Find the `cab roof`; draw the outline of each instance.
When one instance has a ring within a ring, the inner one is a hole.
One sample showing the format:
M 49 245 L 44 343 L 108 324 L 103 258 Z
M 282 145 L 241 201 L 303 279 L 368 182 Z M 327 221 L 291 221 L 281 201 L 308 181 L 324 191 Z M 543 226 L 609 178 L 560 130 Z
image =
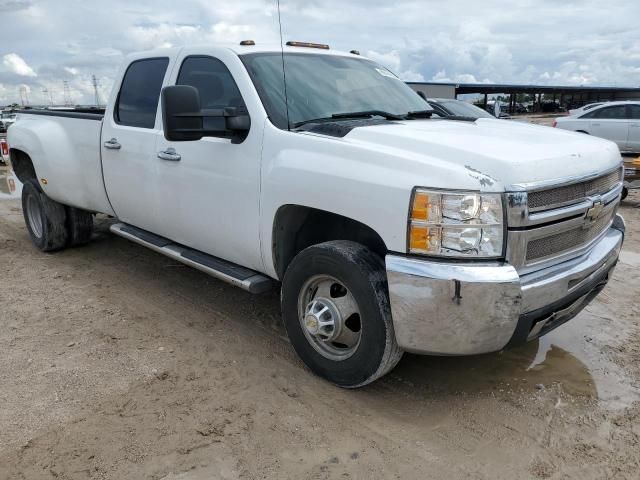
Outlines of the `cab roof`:
M 239 41 L 234 43 L 224 43 L 187 45 L 183 47 L 175 47 L 158 49 L 130 54 L 128 57 L 137 58 L 178 55 L 183 48 L 188 48 L 190 51 L 202 49 L 203 54 L 212 48 L 225 48 L 230 50 L 239 55 L 255 53 L 281 53 L 281 47 L 279 43 L 262 43 L 256 41 L 254 45 L 241 45 Z M 356 58 L 367 58 L 358 54 L 337 50 L 313 47 L 297 46 L 289 46 L 285 45 L 282 50 L 286 53 L 304 53 L 322 55 L 344 56 Z

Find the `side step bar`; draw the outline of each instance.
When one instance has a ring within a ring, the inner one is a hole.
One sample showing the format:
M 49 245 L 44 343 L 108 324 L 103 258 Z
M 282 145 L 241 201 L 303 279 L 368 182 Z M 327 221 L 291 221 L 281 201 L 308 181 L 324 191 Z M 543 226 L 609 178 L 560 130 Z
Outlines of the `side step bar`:
M 148 248 L 189 266 L 193 267 L 216 278 L 239 287 L 252 293 L 262 293 L 272 289 L 274 285 L 274 280 L 260 273 L 190 248 L 174 243 L 167 239 L 130 225 L 122 223 L 117 223 L 110 226 L 111 232 Z

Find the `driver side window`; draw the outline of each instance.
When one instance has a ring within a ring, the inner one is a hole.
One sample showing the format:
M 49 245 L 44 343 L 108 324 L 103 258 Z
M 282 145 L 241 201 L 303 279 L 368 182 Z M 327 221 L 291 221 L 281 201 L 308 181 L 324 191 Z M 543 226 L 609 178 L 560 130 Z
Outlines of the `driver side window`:
M 223 62 L 215 58 L 206 56 L 189 56 L 182 63 L 176 84 L 193 86 L 198 90 L 202 109 L 219 109 L 227 107 L 246 107 L 242 97 L 233 77 Z M 225 118 L 219 117 L 217 118 L 203 118 L 203 126 L 205 130 L 225 131 Z

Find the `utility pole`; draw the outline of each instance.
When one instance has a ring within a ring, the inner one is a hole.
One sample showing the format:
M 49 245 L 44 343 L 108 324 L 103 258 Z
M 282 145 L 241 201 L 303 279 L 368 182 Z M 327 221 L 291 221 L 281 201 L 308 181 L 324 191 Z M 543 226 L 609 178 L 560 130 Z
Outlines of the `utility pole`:
M 64 80 L 63 83 L 64 101 L 64 105 L 67 106 L 72 106 L 73 103 L 71 97 L 68 81 Z
M 22 107 L 29 106 L 29 102 L 27 88 L 25 85 L 21 85 L 19 88 L 21 102 Z
M 42 92 L 45 98 L 45 102 L 46 101 L 48 97 L 49 105 L 52 106 L 53 104 L 53 100 L 51 92 L 45 87 L 42 90 Z
M 94 89 L 94 97 L 95 105 L 98 106 L 100 105 L 100 100 L 98 88 L 99 85 L 97 79 L 95 75 L 92 75 L 92 85 Z

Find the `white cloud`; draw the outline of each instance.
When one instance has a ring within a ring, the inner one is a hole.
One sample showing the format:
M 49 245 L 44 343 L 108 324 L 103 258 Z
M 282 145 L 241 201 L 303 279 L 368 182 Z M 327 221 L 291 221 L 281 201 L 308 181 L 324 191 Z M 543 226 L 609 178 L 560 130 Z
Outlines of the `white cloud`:
M 602 15 L 602 3 L 547 0 L 507 2 L 503 0 L 432 2 L 409 0 L 391 3 L 385 0 L 306 0 L 280 0 L 282 7 L 282 27 L 285 39 L 329 43 L 332 49 L 348 50 L 357 49 L 408 81 L 432 80 L 458 82 L 538 83 L 640 86 L 640 45 L 637 22 L 640 17 L 640 1 L 608 0 L 607 15 Z M 55 98 L 62 98 L 63 81 L 68 81 L 76 102 L 89 102 L 93 99 L 92 73 L 100 79 L 102 98 L 106 97 L 123 56 L 133 51 L 194 44 L 207 44 L 252 39 L 259 43 L 278 43 L 279 29 L 275 0 L 237 0 L 230 2 L 203 0 L 185 0 L 177 6 L 174 0 L 113 0 L 102 2 L 11 0 L 4 12 L 0 1 L 3 23 L 0 32 L 0 45 L 19 45 L 19 52 L 0 56 L 0 104 L 18 100 L 19 85 L 24 82 L 32 88 L 34 100 L 45 87 L 54 93 Z
M 366 54 L 367 57 L 379 63 L 395 73 L 400 69 L 401 60 L 399 52 L 397 50 L 393 50 L 385 53 L 373 50 L 369 50 Z
M 404 66 L 408 62 L 402 59 L 401 55 L 396 49 L 388 52 L 378 52 L 374 50 L 370 50 L 366 52 L 366 56 L 384 66 L 396 74 L 401 79 L 405 81 L 424 81 L 425 79 L 421 73 L 409 69 L 405 69 Z
M 3 65 L 11 72 L 21 76 L 32 77 L 36 77 L 37 75 L 33 69 L 16 53 L 10 53 L 3 56 Z

